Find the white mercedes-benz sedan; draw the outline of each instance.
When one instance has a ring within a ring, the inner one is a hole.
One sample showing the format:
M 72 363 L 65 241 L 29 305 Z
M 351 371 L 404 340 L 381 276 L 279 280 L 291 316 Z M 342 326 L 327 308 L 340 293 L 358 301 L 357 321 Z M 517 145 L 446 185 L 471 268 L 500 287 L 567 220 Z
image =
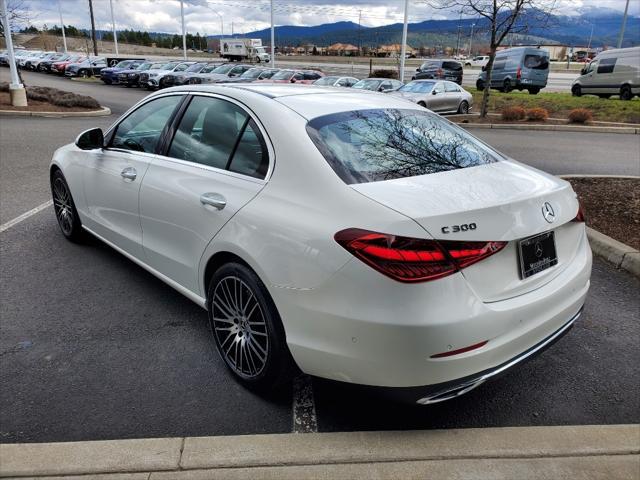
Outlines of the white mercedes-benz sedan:
M 131 108 L 109 130 L 91 129 L 54 153 L 50 173 L 55 212 L 63 235 L 76 242 L 88 231 L 207 310 L 213 338 L 226 365 L 247 386 L 264 390 L 283 383 L 299 369 L 313 376 L 383 388 L 422 405 L 457 397 L 541 351 L 568 331 L 580 314 L 590 283 L 591 259 L 582 210 L 569 183 L 505 157 L 455 125 L 420 106 L 389 95 L 334 88 L 293 85 L 231 84 L 175 87 L 150 95 Z

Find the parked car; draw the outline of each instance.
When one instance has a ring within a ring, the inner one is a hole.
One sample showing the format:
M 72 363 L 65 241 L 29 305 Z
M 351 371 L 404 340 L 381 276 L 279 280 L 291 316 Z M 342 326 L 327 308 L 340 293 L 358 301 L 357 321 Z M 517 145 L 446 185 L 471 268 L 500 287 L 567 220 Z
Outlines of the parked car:
M 478 67 L 482 67 L 486 66 L 488 62 L 490 57 L 486 55 L 481 55 L 483 56 L 476 56 L 471 59 L 467 59 L 464 64 L 468 66 Z
M 182 85 L 188 83 L 192 75 L 205 71 L 210 71 L 220 65 L 219 63 L 199 62 L 189 66 L 186 70 L 179 72 L 176 71 L 161 78 L 161 88 L 165 88 L 177 85 Z
M 67 54 L 61 53 L 53 57 L 48 60 L 44 60 L 38 63 L 37 71 L 43 72 L 50 73 L 52 64 L 58 62 L 64 61 L 69 59 L 73 56 L 71 54 Z
M 546 86 L 549 72 L 549 54 L 547 50 L 530 47 L 515 47 L 500 51 L 496 54 L 493 65 L 491 80 L 491 87 L 503 92 L 509 92 L 514 89 L 520 90 L 527 90 L 531 94 L 536 94 Z M 476 82 L 477 90 L 484 90 L 486 79 L 486 67 L 484 67 Z
M 401 87 L 403 83 L 397 80 L 392 79 L 380 78 L 369 78 L 358 81 L 351 87 L 357 90 L 367 90 L 381 92 L 390 92 L 396 90 Z
M 472 107 L 473 103 L 473 96 L 456 83 L 448 81 L 420 80 L 414 80 L 396 90 L 390 94 L 416 103 L 435 112 L 442 113 L 454 113 L 467 114 Z
M 63 236 L 78 243 L 89 232 L 208 311 L 212 339 L 230 372 L 244 385 L 265 391 L 286 383 L 298 369 L 313 376 L 382 388 L 416 404 L 429 404 L 457 397 L 539 353 L 568 332 L 581 313 L 590 284 L 592 256 L 578 199 L 569 182 L 507 158 L 449 121 L 397 97 L 352 91 L 347 95 L 333 89 L 256 83 L 177 87 L 145 97 L 104 132 L 96 127 L 79 135 L 74 143 L 56 150 L 49 169 L 54 211 Z M 548 377 L 555 358 L 551 355 L 544 370 Z M 119 286 L 104 282 L 104 292 Z
M 108 85 L 115 84 L 119 83 L 119 73 L 125 70 L 130 70 L 135 68 L 145 62 L 144 58 L 137 60 L 124 60 L 118 63 L 112 67 L 103 68 L 100 72 L 100 77 L 103 82 Z
M 139 77 L 139 85 L 149 90 L 154 90 L 160 88 L 160 82 L 163 77 L 172 73 L 173 72 L 182 72 L 186 71 L 188 67 L 192 65 L 196 62 L 190 62 L 172 61 L 165 64 L 160 69 L 151 69 L 146 72 L 141 73 Z
M 351 87 L 356 84 L 359 80 L 357 78 L 345 76 L 326 76 L 317 80 L 312 84 L 319 86 L 330 86 L 347 87 Z
M 22 50 L 14 49 L 14 54 L 16 62 L 17 63 L 22 58 L 29 55 L 31 53 L 27 50 Z M 0 65 L 8 67 L 9 63 L 8 57 L 8 53 L 5 49 L 0 56 Z
M 53 61 L 57 61 L 62 60 L 65 54 L 53 52 L 54 53 L 49 53 L 36 59 L 31 59 L 33 60 L 28 61 L 24 68 L 34 71 L 42 71 L 40 65 L 44 62 Z
M 290 83 L 311 84 L 320 78 L 325 77 L 322 72 L 315 70 L 299 70 L 283 69 L 278 72 L 268 79 L 258 80 L 257 83 L 263 82 L 274 83 Z
M 453 60 L 430 60 L 425 62 L 416 70 L 416 74 L 412 78 L 412 80 L 423 79 L 436 79 L 449 80 L 461 85 L 463 78 L 463 66 L 461 62 Z
M 259 67 L 255 67 L 247 70 L 239 76 L 234 77 L 228 79 L 223 82 L 228 83 L 250 83 L 259 80 L 267 80 L 271 78 L 275 74 L 280 71 L 280 69 L 274 68 Z
M 54 53 L 54 52 L 31 51 L 29 54 L 22 57 L 18 59 L 18 67 L 24 69 L 28 69 L 31 62 L 39 59 L 44 57 L 49 54 Z
M 64 75 L 67 67 L 72 64 L 85 62 L 87 56 L 81 55 L 72 55 L 66 60 L 52 63 L 50 72 Z
M 619 95 L 622 100 L 630 100 L 635 96 L 640 94 L 640 47 L 633 47 L 629 48 L 606 50 L 598 55 L 582 70 L 581 74 L 572 84 L 571 91 L 574 96 L 580 96 L 584 94 L 595 94 L 602 98 L 608 98 L 612 95 Z
M 210 70 L 211 71 L 194 74 L 190 77 L 189 82 L 191 84 L 198 84 L 217 83 L 227 81 L 231 78 L 239 77 L 245 72 L 254 67 L 248 64 L 244 64 L 226 63 Z
M 106 60 L 102 57 L 90 57 L 79 63 L 74 63 L 67 65 L 64 74 L 68 77 L 88 77 L 98 75 L 100 74 L 101 70 L 107 67 Z
M 167 62 L 152 62 L 146 61 L 134 68 L 120 71 L 118 74 L 118 84 L 128 87 L 138 86 L 139 77 L 141 73 L 154 68 L 160 69 Z

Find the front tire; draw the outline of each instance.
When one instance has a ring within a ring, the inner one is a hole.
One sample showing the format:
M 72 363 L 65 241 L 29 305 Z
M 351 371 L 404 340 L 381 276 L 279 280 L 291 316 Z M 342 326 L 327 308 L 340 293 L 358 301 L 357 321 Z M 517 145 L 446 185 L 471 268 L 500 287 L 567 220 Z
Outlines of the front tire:
M 83 69 L 78 72 L 78 76 L 82 78 L 88 78 L 89 76 L 89 75 L 88 71 Z
M 468 102 L 463 100 L 460 104 L 458 109 L 458 113 L 461 114 L 468 114 L 469 110 L 469 106 Z
M 574 85 L 571 90 L 572 96 L 579 97 L 583 96 L 582 95 L 581 85 Z
M 80 219 L 68 185 L 64 176 L 60 170 L 56 170 L 51 177 L 51 187 L 54 209 L 59 226 L 62 233 L 68 240 L 75 242 L 79 242 L 84 238 L 84 233 Z
M 511 92 L 512 89 L 511 82 L 509 79 L 505 79 L 503 83 L 503 87 L 502 90 L 504 93 L 508 93 Z
M 620 99 L 626 101 L 631 100 L 633 96 L 631 88 L 629 85 L 623 85 L 620 90 Z
M 295 370 L 293 361 L 286 344 L 285 333 L 275 305 L 263 283 L 253 271 L 243 264 L 232 262 L 224 265 L 215 272 L 208 286 L 207 306 L 211 328 L 218 351 L 228 368 L 242 384 L 251 389 L 259 391 L 269 391 L 274 390 L 289 382 Z

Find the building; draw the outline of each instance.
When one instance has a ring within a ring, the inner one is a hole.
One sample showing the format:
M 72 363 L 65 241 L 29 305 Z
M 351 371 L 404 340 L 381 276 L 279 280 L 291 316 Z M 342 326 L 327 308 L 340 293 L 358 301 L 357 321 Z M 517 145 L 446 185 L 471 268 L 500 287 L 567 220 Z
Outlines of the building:
M 385 45 L 381 46 L 376 49 L 376 57 L 399 57 L 401 53 L 401 44 L 392 44 L 390 45 Z M 407 44 L 405 47 L 406 54 L 414 58 L 416 54 L 416 50 Z
M 359 48 L 355 46 L 350 44 L 337 43 L 327 47 L 327 55 L 344 56 L 354 56 L 358 55 Z

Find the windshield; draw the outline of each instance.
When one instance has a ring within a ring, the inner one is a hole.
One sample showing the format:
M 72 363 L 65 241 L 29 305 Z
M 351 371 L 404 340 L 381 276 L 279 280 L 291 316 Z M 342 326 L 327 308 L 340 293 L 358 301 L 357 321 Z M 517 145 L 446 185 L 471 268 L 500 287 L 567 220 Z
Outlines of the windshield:
M 274 69 L 270 69 L 272 70 L 267 70 L 262 72 L 258 78 L 261 79 L 270 79 L 280 70 Z
M 152 64 L 147 62 L 148 63 L 143 63 L 139 65 L 136 69 L 137 70 L 147 70 L 151 68 Z
M 198 72 L 207 64 L 203 63 L 199 63 L 192 65 L 188 68 L 187 67 L 186 72 Z
M 376 90 L 380 84 L 382 80 L 361 80 L 352 86 L 352 88 L 357 89 Z
M 234 64 L 226 64 L 218 67 L 212 70 L 212 73 L 221 74 L 227 74 L 230 70 L 234 68 Z
M 172 70 L 179 63 L 175 62 L 168 62 L 170 63 L 163 64 L 158 67 L 159 69 L 168 70 Z M 152 69 L 156 69 L 155 65 Z
M 319 150 L 336 173 L 346 184 L 373 182 L 442 172 L 492 163 L 502 159 L 498 154 L 462 130 L 430 112 L 411 109 L 375 109 L 338 113 L 315 118 L 307 124 L 307 132 Z
M 245 79 L 254 79 L 259 77 L 263 71 L 262 69 L 257 68 L 253 68 L 244 72 L 240 77 L 240 78 Z
M 295 72 L 291 70 L 281 70 L 275 74 L 270 78 L 273 80 L 287 80 L 291 78 L 294 74 Z
M 433 88 L 435 84 L 434 82 L 422 81 L 418 82 L 414 81 L 400 87 L 397 91 L 403 92 L 416 93 L 429 93 Z
M 180 64 L 173 70 L 176 72 L 180 72 L 184 71 L 188 69 L 190 65 L 188 64 Z
M 434 61 L 430 62 L 426 62 L 421 65 L 420 69 L 423 70 L 437 68 L 441 67 L 440 66 L 440 62 Z
M 116 64 L 114 68 L 125 68 L 129 66 L 134 62 L 130 60 L 125 60 L 127 61 L 122 61 L 117 64 Z
M 215 64 L 209 64 L 203 68 L 199 73 L 209 73 L 211 72 L 219 66 Z
M 332 85 L 341 77 L 335 76 L 327 76 L 329 77 L 324 77 L 313 83 L 316 85 Z

